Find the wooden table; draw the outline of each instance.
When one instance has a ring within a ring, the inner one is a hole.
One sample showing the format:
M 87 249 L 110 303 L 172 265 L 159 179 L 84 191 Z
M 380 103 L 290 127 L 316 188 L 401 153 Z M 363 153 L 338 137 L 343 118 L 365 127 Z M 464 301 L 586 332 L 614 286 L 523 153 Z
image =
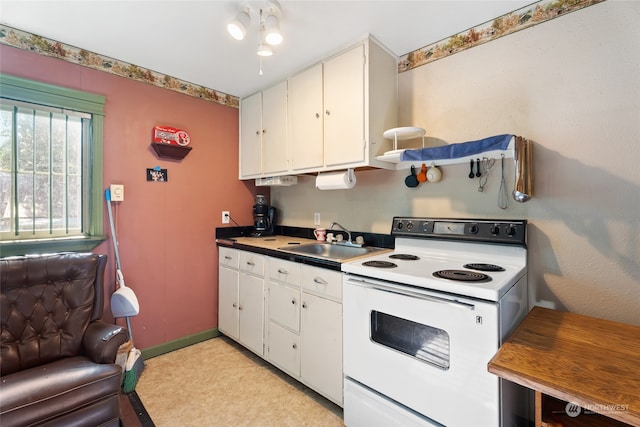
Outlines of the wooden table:
M 488 364 L 489 372 L 532 389 L 536 391 L 536 426 L 620 426 L 628 424 L 640 427 L 640 327 L 576 314 L 538 307 L 534 307 L 522 323 L 500 349 Z M 567 414 L 567 401 L 584 407 L 579 415 L 575 413 Z

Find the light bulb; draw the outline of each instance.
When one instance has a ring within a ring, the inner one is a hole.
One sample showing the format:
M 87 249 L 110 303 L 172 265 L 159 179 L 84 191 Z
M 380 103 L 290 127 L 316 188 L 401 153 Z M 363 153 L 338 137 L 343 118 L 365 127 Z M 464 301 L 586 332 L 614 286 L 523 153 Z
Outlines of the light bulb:
M 247 28 L 250 23 L 250 18 L 249 14 L 245 11 L 240 11 L 232 22 L 227 25 L 227 30 L 232 37 L 237 40 L 243 40 L 246 34 Z
M 258 47 L 257 55 L 265 57 L 271 56 L 273 55 L 273 51 L 270 46 L 266 45 L 267 44 L 260 43 Z
M 279 22 L 277 16 L 273 15 L 268 15 L 265 21 L 265 40 L 268 44 L 273 45 L 279 45 L 283 40 L 282 34 L 280 33 Z

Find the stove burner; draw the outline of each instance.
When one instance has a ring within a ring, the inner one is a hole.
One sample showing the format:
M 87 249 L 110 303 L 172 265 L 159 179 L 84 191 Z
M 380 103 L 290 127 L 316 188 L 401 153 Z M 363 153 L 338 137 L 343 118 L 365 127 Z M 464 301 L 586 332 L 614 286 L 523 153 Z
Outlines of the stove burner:
M 447 279 L 459 281 L 472 282 L 486 282 L 492 280 L 489 276 L 485 274 L 466 270 L 441 270 L 433 273 L 434 277 Z
M 490 272 L 497 272 L 504 271 L 506 270 L 502 267 L 497 265 L 492 264 L 480 263 L 469 263 L 471 264 L 466 264 L 462 267 L 474 270 Z
M 388 257 L 392 259 L 405 260 L 418 260 L 420 259 L 417 255 L 399 253 L 397 254 L 393 254 Z
M 373 260 L 371 261 L 367 261 L 362 263 L 363 266 L 365 266 L 377 268 L 394 268 L 398 266 L 394 263 L 388 261 L 378 260 Z

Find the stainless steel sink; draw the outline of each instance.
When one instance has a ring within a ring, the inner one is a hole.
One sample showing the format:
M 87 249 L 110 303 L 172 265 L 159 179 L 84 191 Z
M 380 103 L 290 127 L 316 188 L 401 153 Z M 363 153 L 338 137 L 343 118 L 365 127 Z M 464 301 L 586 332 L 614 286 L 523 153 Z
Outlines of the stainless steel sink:
M 280 247 L 277 249 L 284 251 L 304 255 L 326 259 L 339 262 L 352 258 L 383 251 L 386 249 L 374 247 L 365 247 L 345 246 L 336 244 L 322 243 L 310 243 L 312 244 L 292 245 Z

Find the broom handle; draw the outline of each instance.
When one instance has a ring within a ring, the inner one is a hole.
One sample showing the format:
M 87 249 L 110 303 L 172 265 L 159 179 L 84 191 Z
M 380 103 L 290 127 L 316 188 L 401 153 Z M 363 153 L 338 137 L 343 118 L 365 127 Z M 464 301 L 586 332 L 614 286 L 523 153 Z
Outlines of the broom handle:
M 127 316 L 126 318 L 125 316 L 128 331 L 129 331 L 130 340 L 133 341 L 133 335 L 131 326 L 130 322 L 130 318 Z
M 111 197 L 110 190 L 108 187 L 105 191 L 105 195 L 107 203 L 107 207 L 110 224 L 112 238 L 114 243 L 114 249 L 116 260 L 116 265 L 117 269 L 121 271 L 121 267 L 119 253 L 117 238 L 116 236 L 114 223 L 111 204 Z

